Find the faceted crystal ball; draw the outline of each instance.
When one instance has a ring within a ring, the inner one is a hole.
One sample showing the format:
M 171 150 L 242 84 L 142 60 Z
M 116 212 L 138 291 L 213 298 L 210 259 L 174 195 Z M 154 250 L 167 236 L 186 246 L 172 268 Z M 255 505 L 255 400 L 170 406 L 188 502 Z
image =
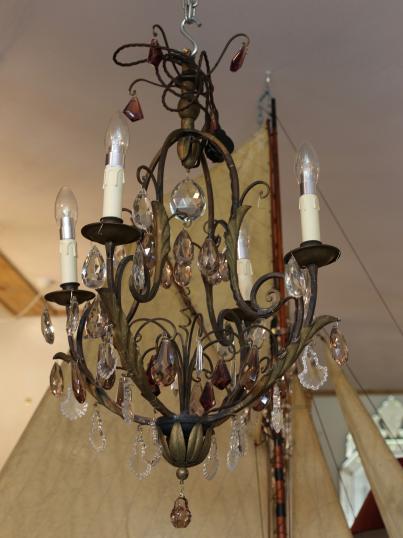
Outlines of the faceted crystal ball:
M 194 221 L 204 214 L 206 206 L 205 196 L 200 186 L 195 182 L 189 178 L 186 178 L 176 185 L 171 194 L 170 199 L 170 209 L 172 214 L 179 220 L 189 223 Z
M 191 513 L 188 506 L 188 502 L 186 498 L 181 496 L 176 499 L 173 508 L 171 512 L 171 519 L 172 525 L 176 528 L 186 528 L 189 524 L 191 520 Z

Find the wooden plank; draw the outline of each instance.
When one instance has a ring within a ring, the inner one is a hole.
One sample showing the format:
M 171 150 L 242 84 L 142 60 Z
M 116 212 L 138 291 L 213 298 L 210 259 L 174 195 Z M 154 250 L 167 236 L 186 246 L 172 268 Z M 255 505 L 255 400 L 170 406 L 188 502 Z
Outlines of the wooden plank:
M 0 302 L 12 315 L 18 315 L 32 302 L 39 292 L 27 279 L 12 263 L 5 255 L 4 253 L 0 251 Z M 24 315 L 31 316 L 40 315 L 43 309 L 44 303 L 43 299 L 39 298 Z M 50 313 L 57 316 L 57 311 L 49 307 Z

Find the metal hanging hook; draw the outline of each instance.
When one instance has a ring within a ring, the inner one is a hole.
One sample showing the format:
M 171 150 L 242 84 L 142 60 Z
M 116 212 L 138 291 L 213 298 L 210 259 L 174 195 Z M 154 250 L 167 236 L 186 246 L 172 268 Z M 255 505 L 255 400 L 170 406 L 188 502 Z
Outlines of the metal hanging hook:
M 194 57 L 197 53 L 198 49 L 198 45 L 191 35 L 188 32 L 185 28 L 185 25 L 190 25 L 195 24 L 199 27 L 201 26 L 201 22 L 197 19 L 196 14 L 196 8 L 198 5 L 198 0 L 183 0 L 184 18 L 180 26 L 180 32 L 192 43 L 191 56 Z

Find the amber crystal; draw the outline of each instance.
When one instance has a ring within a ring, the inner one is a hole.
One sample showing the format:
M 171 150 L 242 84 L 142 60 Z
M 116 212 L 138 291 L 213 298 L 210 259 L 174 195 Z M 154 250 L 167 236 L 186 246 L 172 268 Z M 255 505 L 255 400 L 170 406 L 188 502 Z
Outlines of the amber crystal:
M 336 363 L 340 366 L 344 365 L 348 360 L 348 347 L 344 336 L 336 324 L 332 329 L 330 335 L 329 341 L 331 354 Z
M 173 383 L 177 371 L 178 357 L 178 352 L 176 344 L 171 339 L 166 336 L 163 336 L 159 345 L 157 353 L 151 369 L 152 376 L 154 381 L 165 386 L 169 386 Z
M 102 386 L 105 390 L 109 390 L 114 386 L 116 379 L 116 374 L 114 371 L 108 378 L 102 381 Z
M 229 280 L 229 275 L 228 262 L 225 251 L 221 253 L 219 253 L 218 260 L 219 264 L 218 269 L 219 274 L 223 282 L 224 281 L 225 282 Z
M 147 62 L 157 67 L 159 67 L 158 66 L 162 60 L 163 55 L 162 50 L 157 39 L 154 37 L 151 41 L 149 51 Z
M 175 257 L 176 262 L 183 264 L 189 264 L 192 262 L 194 255 L 194 246 L 191 238 L 188 232 L 183 229 L 178 235 L 174 242 L 173 249 L 173 253 Z
M 63 373 L 61 368 L 59 364 L 55 363 L 54 364 L 51 370 L 50 377 L 50 389 L 53 395 L 57 397 L 61 397 L 63 393 L 64 387 L 64 382 Z
M 176 262 L 174 269 L 174 279 L 177 284 L 182 287 L 188 286 L 190 282 L 192 273 L 191 268 L 189 265 L 185 265 L 177 263 Z
M 71 379 L 72 389 L 75 397 L 77 401 L 81 404 L 85 402 L 86 398 L 86 390 L 84 380 L 78 366 L 76 362 L 72 361 L 71 364 Z
M 154 355 L 150 360 L 147 367 L 146 373 L 148 381 L 151 387 L 152 391 L 155 396 L 157 396 L 160 394 L 160 390 L 159 386 L 154 380 L 152 374 L 153 367 L 155 359 Z
M 135 94 L 133 96 L 128 103 L 123 111 L 123 113 L 130 121 L 135 122 L 140 120 L 144 118 L 140 103 L 138 98 Z
M 256 345 L 252 345 L 249 351 L 242 369 L 240 379 L 240 386 L 248 390 L 252 388 L 256 382 L 259 374 L 259 358 L 258 349 Z
M 253 406 L 253 409 L 256 411 L 261 411 L 267 407 L 269 405 L 270 401 L 270 394 L 269 392 L 262 395 Z
M 188 506 L 188 502 L 185 496 L 179 496 L 176 500 L 173 508 L 171 512 L 171 519 L 172 525 L 176 528 L 185 528 L 189 525 L 192 516 Z
M 206 412 L 208 411 L 215 406 L 216 401 L 215 400 L 214 390 L 212 385 L 210 382 L 206 382 L 200 398 L 200 402 Z
M 248 51 L 248 47 L 244 42 L 243 45 L 233 57 L 231 61 L 230 67 L 230 71 L 235 72 L 239 70 L 242 66 L 246 57 Z
M 201 403 L 200 404 L 200 400 L 202 393 L 201 382 L 196 382 L 198 383 L 194 383 L 192 388 L 189 406 L 189 410 L 191 414 L 201 416 L 204 414 L 204 409 Z
M 213 372 L 211 379 L 212 384 L 221 390 L 228 386 L 231 381 L 231 376 L 227 366 L 223 359 L 219 359 Z
M 54 342 L 55 335 L 54 328 L 47 305 L 45 305 L 44 309 L 41 316 L 41 330 L 46 342 L 49 344 L 53 344 Z
M 197 263 L 198 267 L 202 274 L 206 276 L 211 275 L 218 269 L 219 265 L 219 258 L 217 248 L 213 238 L 207 237 L 204 242 L 200 250 Z
M 171 287 L 173 280 L 173 269 L 171 264 L 169 260 L 167 260 L 164 265 L 163 267 L 161 279 L 161 284 L 163 288 L 167 289 Z
M 151 271 L 154 267 L 156 262 L 155 245 L 154 238 L 152 233 L 145 233 L 143 238 L 142 243 L 144 254 L 144 263 L 146 267 Z

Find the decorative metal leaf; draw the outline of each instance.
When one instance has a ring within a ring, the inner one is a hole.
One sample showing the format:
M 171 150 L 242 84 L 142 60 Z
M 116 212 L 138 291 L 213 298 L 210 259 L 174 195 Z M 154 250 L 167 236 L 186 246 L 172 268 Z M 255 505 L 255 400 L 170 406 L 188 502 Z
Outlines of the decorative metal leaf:
M 169 449 L 171 458 L 178 464 L 181 465 L 185 464 L 186 460 L 186 446 L 183 431 L 180 422 L 175 422 L 172 427 L 169 439 Z
M 199 451 L 203 442 L 203 429 L 202 424 L 198 423 L 193 426 L 188 441 L 187 451 L 186 458 L 187 462 L 192 462 Z

